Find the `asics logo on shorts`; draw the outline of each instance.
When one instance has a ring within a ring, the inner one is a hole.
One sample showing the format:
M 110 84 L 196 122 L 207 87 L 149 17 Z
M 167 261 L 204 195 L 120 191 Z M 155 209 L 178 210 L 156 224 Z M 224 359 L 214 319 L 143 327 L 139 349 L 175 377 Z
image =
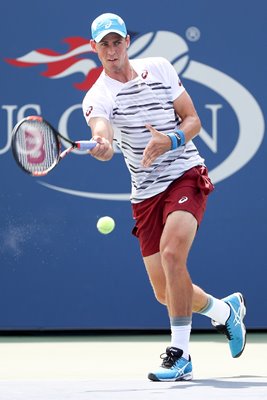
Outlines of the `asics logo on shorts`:
M 187 196 L 183 196 L 178 202 L 180 204 L 184 203 L 184 202 L 188 201 L 188 197 Z

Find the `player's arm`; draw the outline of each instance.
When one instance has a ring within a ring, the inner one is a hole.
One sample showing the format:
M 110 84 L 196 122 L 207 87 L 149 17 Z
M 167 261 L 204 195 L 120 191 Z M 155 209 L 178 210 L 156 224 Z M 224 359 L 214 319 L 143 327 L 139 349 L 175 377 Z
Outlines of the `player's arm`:
M 193 103 L 189 95 L 186 91 L 184 91 L 179 97 L 174 100 L 173 105 L 175 110 L 177 114 L 180 118 L 182 122 L 179 126 L 179 130 L 181 130 L 180 136 L 184 135 L 183 136 L 181 144 L 183 145 L 195 137 L 199 133 L 201 126 L 200 120 L 198 116 Z M 166 135 L 158 131 L 150 125 L 146 125 L 147 129 L 149 129 L 152 135 L 152 138 L 149 142 L 144 151 L 142 163 L 144 167 L 148 167 L 154 162 L 156 158 L 168 151 L 172 149 L 172 140 Z M 177 148 L 178 147 L 177 142 L 174 136 L 174 142 Z
M 201 123 L 195 108 L 192 100 L 188 93 L 185 90 L 178 98 L 174 100 L 173 105 L 175 110 L 177 114 L 181 119 L 181 123 L 178 129 L 183 131 L 185 138 L 185 143 L 186 143 L 195 137 L 199 132 L 201 128 Z
M 91 155 L 99 160 L 103 161 L 107 161 L 111 159 L 114 153 L 113 144 L 113 137 L 114 135 L 112 127 L 110 123 L 107 119 L 100 117 L 91 117 L 89 123 L 92 133 L 92 139 L 98 143 L 96 147 L 90 151 Z

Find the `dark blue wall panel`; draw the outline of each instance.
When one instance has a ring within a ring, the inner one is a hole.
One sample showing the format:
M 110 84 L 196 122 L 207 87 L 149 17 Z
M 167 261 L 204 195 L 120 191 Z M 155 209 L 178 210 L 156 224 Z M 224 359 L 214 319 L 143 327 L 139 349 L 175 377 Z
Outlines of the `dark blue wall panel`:
M 130 189 L 129 176 L 120 153 L 116 154 L 110 163 L 101 163 L 91 158 L 73 154 L 46 178 L 33 179 L 17 168 L 10 151 L 10 135 L 13 125 L 27 114 L 41 114 L 60 130 L 74 139 L 86 139 L 90 134 L 82 115 L 81 103 L 90 79 L 89 72 L 100 65 L 96 56 L 89 51 L 90 22 L 100 13 L 109 11 L 119 13 L 125 20 L 132 37 L 130 56 L 164 56 L 173 63 L 194 101 L 202 121 L 203 129 L 195 141 L 206 161 L 217 189 L 210 197 L 207 212 L 194 244 L 189 261 L 189 267 L 193 280 L 214 295 L 222 297 L 236 290 L 243 291 L 248 303 L 247 324 L 249 328 L 267 328 L 266 269 L 267 219 L 266 211 L 267 189 L 265 172 L 266 156 L 265 122 L 266 116 L 266 22 L 267 2 L 242 0 L 215 2 L 211 0 L 169 1 L 166 7 L 156 7 L 154 1 L 142 2 L 142 7 L 123 1 L 117 1 L 112 9 L 110 1 L 101 1 L 94 4 L 81 0 L 70 2 L 48 0 L 41 4 L 31 0 L 17 1 L 0 3 L 0 55 L 0 183 L 0 330 L 13 329 L 165 328 L 169 326 L 165 308 L 155 302 L 143 265 L 137 241 L 130 234 L 133 225 L 128 197 Z M 110 214 L 116 221 L 116 229 L 111 235 L 103 236 L 96 229 L 97 218 Z M 211 325 L 205 317 L 195 315 L 193 327 L 206 328 Z M 74 63 L 70 69 L 71 51 L 75 52 L 76 61 L 83 60 L 86 69 L 81 73 L 80 63 Z

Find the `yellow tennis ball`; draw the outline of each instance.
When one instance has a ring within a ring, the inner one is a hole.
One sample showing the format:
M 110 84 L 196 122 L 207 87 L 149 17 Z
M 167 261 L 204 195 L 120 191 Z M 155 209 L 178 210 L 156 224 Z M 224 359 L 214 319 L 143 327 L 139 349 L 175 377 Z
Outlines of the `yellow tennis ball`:
M 108 234 L 112 232 L 115 227 L 115 223 L 114 219 L 108 216 L 100 217 L 97 223 L 97 228 L 100 233 L 104 234 Z

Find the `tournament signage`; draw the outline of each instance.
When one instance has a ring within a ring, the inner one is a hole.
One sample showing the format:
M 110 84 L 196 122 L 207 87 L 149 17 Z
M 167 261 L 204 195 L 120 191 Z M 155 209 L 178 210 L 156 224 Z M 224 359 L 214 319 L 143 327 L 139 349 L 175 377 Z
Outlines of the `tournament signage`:
M 112 162 L 101 163 L 75 150 L 54 172 L 43 178 L 33 178 L 18 170 L 11 154 L 11 133 L 15 124 L 27 115 L 41 115 L 48 120 L 67 138 L 74 140 L 90 138 L 90 132 L 82 116 L 81 103 L 86 92 L 94 83 L 102 70 L 99 60 L 90 48 L 88 18 L 84 18 L 82 8 L 73 19 L 70 11 L 54 3 L 55 13 L 50 22 L 51 32 L 41 26 L 32 36 L 31 31 L 35 26 L 25 9 L 19 3 L 15 11 L 25 23 L 2 47 L 1 57 L 0 160 L 3 179 L 0 215 L 0 250 L 3 266 L 0 287 L 1 304 L 7 304 L 0 322 L 0 329 L 26 329 L 161 328 L 168 327 L 165 311 L 155 301 L 146 276 L 136 240 L 130 233 L 133 225 L 129 201 L 130 185 L 128 173 L 118 148 Z M 210 198 L 206 215 L 189 262 L 189 268 L 194 280 L 214 295 L 223 297 L 234 291 L 242 291 L 249 302 L 247 322 L 250 327 L 266 327 L 267 323 L 255 312 L 258 302 L 264 303 L 261 275 L 265 257 L 263 252 L 266 229 L 264 200 L 267 194 L 262 165 L 265 154 L 266 93 L 262 84 L 263 68 L 256 60 L 264 45 L 264 32 L 260 28 L 266 6 L 261 4 L 262 9 L 252 10 L 256 18 L 250 18 L 250 28 L 258 34 L 252 44 L 247 28 L 246 18 L 239 15 L 239 1 L 232 5 L 232 16 L 225 27 L 215 9 L 199 10 L 196 0 L 183 7 L 183 22 L 178 23 L 171 14 L 152 15 L 153 24 L 147 25 L 146 18 L 134 18 L 134 13 L 118 7 L 113 11 L 122 15 L 131 35 L 130 58 L 160 56 L 169 60 L 192 97 L 202 121 L 202 129 L 195 142 L 205 159 L 216 189 Z M 96 228 L 97 220 L 104 215 L 109 215 L 116 220 L 116 229 L 109 236 L 101 236 Z M 196 316 L 193 327 L 200 328 L 210 327 L 206 318 Z M 63 13 L 66 22 L 63 31 L 56 21 L 57 13 Z M 90 7 L 92 19 L 104 10 Z M 2 17 L 2 29 L 8 33 L 8 22 Z M 127 319 L 123 309 L 131 310 L 131 320 Z M 250 277 L 251 266 L 255 271 L 253 282 Z M 21 283 L 14 292 L 14 281 Z M 176 1 L 171 1 L 173 8 L 178 8 Z M 6 4 L 6 15 L 12 5 Z M 252 255 L 251 249 L 257 249 L 256 254 Z M 106 316 L 107 303 L 110 311 Z M 12 45 L 16 36 L 16 46 Z

